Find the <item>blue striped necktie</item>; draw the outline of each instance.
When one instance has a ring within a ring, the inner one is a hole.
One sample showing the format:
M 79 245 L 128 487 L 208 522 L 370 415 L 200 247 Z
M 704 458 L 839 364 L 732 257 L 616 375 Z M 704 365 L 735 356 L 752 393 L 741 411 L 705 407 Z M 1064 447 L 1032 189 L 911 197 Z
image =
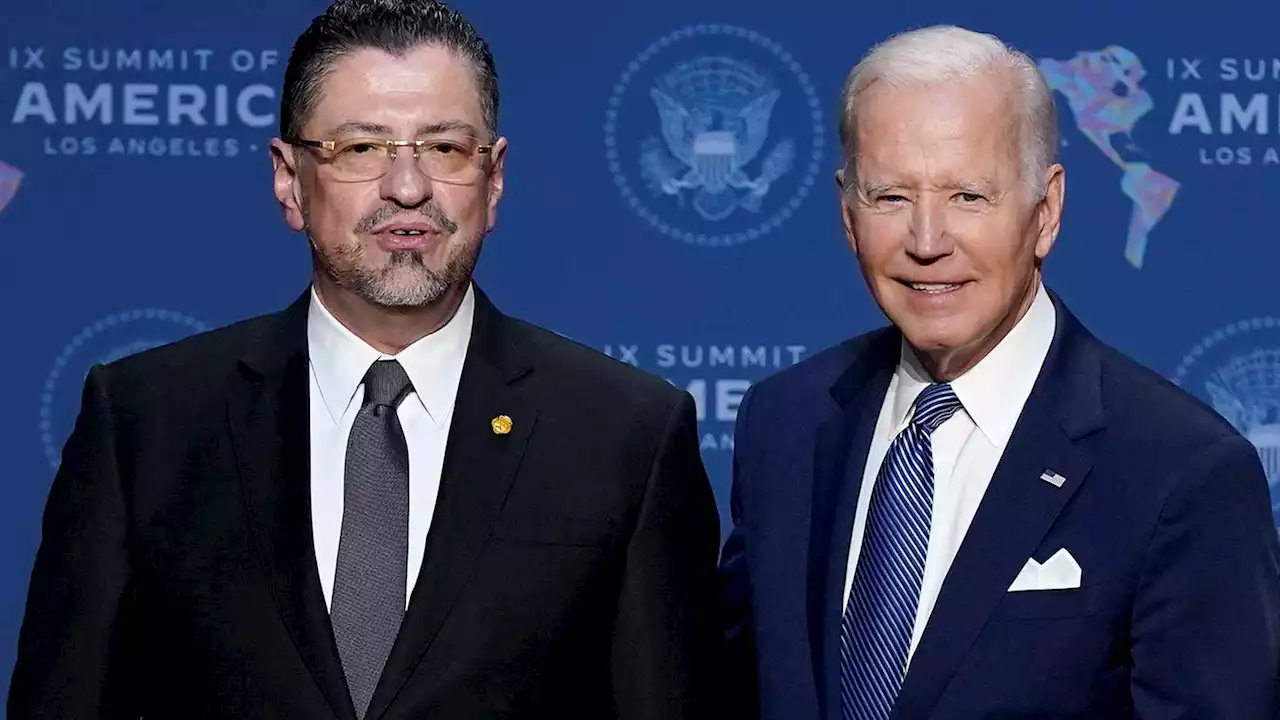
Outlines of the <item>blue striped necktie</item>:
M 841 697 L 844 720 L 882 720 L 890 716 L 905 674 L 906 660 L 916 618 L 931 525 L 934 477 L 931 433 L 962 406 L 949 384 L 932 384 L 917 397 L 912 422 L 892 441 L 874 484 L 855 575 L 841 627 Z

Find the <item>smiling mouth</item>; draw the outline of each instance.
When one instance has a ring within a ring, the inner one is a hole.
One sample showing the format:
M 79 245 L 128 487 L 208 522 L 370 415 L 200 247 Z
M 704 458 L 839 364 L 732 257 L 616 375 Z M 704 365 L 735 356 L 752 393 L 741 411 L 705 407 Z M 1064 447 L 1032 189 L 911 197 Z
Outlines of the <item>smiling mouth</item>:
M 928 294 L 943 294 L 954 291 L 962 287 L 966 283 L 923 283 L 902 281 L 903 284 L 914 290 Z
M 390 234 L 398 236 L 408 237 L 412 237 L 424 235 L 429 231 L 413 229 L 411 230 L 402 229 L 390 230 Z

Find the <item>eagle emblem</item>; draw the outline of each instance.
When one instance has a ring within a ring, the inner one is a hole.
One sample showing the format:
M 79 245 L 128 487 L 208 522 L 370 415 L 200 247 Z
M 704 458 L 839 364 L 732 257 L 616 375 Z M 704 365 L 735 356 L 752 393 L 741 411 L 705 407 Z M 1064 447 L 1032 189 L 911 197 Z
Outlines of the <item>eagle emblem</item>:
M 707 221 L 725 220 L 739 208 L 757 213 L 772 184 L 792 169 L 796 146 L 789 138 L 775 144 L 763 160 L 753 178 L 748 168 L 767 143 L 771 116 L 781 92 L 773 82 L 746 63 L 727 57 L 711 56 L 684 63 L 662 77 L 650 92 L 660 121 L 661 139 L 651 136 L 642 143 L 639 161 L 642 176 L 654 195 L 673 196 L 682 207 L 687 197 L 692 208 Z

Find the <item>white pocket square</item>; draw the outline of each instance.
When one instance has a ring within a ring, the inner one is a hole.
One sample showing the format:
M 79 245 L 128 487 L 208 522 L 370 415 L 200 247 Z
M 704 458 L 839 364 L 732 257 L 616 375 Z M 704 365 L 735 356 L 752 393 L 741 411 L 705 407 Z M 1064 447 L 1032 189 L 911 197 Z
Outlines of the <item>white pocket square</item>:
M 1032 558 L 1028 560 L 1009 588 L 1008 592 L 1047 590 L 1058 590 L 1079 588 L 1081 584 L 1082 572 L 1081 568 L 1067 549 L 1063 548 L 1058 551 L 1043 564 L 1038 563 Z

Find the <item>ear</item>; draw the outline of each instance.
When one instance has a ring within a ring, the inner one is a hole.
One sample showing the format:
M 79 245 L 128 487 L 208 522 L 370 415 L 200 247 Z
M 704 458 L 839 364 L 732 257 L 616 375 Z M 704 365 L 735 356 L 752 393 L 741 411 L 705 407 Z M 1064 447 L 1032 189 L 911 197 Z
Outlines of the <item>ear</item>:
M 273 170 L 273 187 L 275 195 L 284 212 L 286 223 L 293 230 L 299 232 L 304 231 L 306 223 L 302 207 L 302 188 L 295 157 L 294 148 L 278 138 L 273 138 L 270 142 Z
M 842 218 L 842 222 L 848 243 L 856 256 L 858 252 L 856 236 L 854 211 L 849 202 L 850 193 L 846 185 L 844 168 L 836 171 L 835 178 L 839 193 L 839 202 Z
M 855 211 L 849 202 L 842 200 L 841 204 L 842 214 L 842 221 L 847 240 L 853 252 L 856 256 L 859 252 L 857 237 Z
M 1045 195 L 1037 207 L 1037 228 L 1038 232 L 1035 248 L 1036 259 L 1042 261 L 1046 258 L 1053 246 L 1059 233 L 1065 195 L 1065 170 L 1061 164 L 1053 164 L 1048 170 L 1046 176 Z
M 505 177 L 505 157 L 508 145 L 506 137 L 501 137 L 494 144 L 490 154 L 490 162 L 491 166 L 488 178 L 488 225 L 487 229 L 491 231 L 496 224 L 497 206 L 503 194 Z

